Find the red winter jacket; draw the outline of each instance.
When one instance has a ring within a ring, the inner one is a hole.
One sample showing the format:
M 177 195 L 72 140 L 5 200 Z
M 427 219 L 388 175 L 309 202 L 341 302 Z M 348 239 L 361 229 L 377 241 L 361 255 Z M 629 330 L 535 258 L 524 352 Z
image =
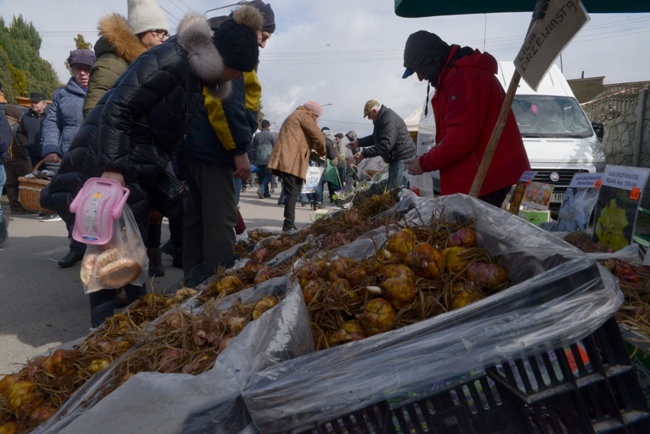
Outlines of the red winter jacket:
M 440 170 L 441 195 L 469 192 L 500 112 L 505 95 L 503 88 L 495 75 L 498 69 L 496 60 L 489 53 L 481 53 L 477 50 L 472 54 L 458 59 L 453 66 L 446 65 L 440 73 L 438 89 L 431 100 L 436 124 L 436 146 L 426 154 L 419 158 L 420 165 L 426 172 Z M 523 172 L 530 169 L 528 158 L 512 111 L 509 116 L 478 197 L 516 184 Z M 453 46 L 445 65 L 452 59 L 459 47 Z

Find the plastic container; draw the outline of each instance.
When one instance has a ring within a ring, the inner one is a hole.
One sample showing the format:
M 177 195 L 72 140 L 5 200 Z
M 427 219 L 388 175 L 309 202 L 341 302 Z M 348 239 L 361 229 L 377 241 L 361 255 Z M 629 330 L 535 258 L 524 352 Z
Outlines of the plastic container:
M 331 421 L 324 421 L 302 433 L 357 432 L 381 433 L 412 432 L 468 434 L 521 433 L 650 433 L 650 413 L 629 359 L 615 319 L 611 318 L 589 336 L 571 345 L 534 356 L 507 361 L 472 376 L 462 383 L 411 402 L 380 402 Z
M 89 178 L 74 199 L 70 206 L 70 211 L 76 214 L 74 227 L 72 233 L 74 239 L 85 244 L 104 245 L 110 242 L 113 236 L 114 222 L 121 216 L 130 191 L 115 180 L 103 178 Z

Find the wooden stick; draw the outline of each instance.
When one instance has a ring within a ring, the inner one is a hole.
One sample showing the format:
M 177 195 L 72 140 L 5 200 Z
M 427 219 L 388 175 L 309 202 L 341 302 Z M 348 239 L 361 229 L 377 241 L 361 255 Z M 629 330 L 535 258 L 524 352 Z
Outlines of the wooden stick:
M 515 69 L 498 118 L 477 173 L 475 177 L 469 194 L 474 197 L 478 197 L 494 154 L 511 110 L 512 103 L 521 78 L 519 72 Z

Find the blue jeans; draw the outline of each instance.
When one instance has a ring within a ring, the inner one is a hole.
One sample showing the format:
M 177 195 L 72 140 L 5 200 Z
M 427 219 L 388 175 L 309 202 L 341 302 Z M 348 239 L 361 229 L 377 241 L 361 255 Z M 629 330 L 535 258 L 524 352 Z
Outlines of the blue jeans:
M 389 166 L 388 173 L 388 177 L 386 191 L 391 190 L 397 188 L 407 187 L 408 185 L 407 180 L 404 174 L 406 169 L 405 159 L 392 162 Z
M 259 186 L 258 190 L 262 193 L 264 197 L 270 197 L 269 186 L 270 181 L 271 183 L 271 171 L 269 170 L 267 165 L 258 165 L 258 174 Z
M 242 180 L 239 178 L 233 178 L 234 182 L 235 193 L 236 199 L 236 203 L 239 204 L 240 199 L 240 195 L 242 188 Z

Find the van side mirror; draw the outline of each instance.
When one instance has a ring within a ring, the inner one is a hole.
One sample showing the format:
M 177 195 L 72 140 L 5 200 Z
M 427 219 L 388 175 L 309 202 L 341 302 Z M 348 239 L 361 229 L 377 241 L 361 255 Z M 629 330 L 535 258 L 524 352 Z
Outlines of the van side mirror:
M 604 126 L 602 122 L 592 122 L 591 124 L 597 137 L 601 143 L 604 137 Z

